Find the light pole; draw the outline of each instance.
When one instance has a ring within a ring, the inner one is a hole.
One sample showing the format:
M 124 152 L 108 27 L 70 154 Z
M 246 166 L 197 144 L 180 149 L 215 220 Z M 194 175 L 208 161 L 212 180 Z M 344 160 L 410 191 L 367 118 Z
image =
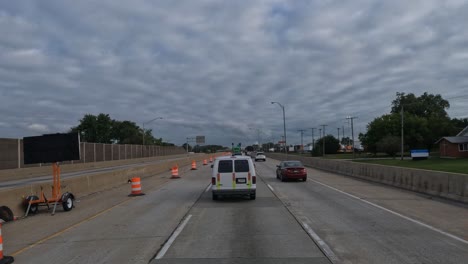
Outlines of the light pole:
M 287 144 L 286 131 L 285 114 L 285 108 L 281 103 L 277 102 L 271 102 L 271 104 L 277 104 L 282 108 L 283 114 L 283 120 L 284 136 L 285 152 L 287 156 L 287 152 L 288 154 L 286 147 L 287 149 Z
M 142 138 L 143 136 L 142 140 L 144 146 L 145 144 L 145 124 L 147 124 L 154 121 L 159 119 L 163 119 L 163 117 L 157 117 L 155 118 L 150 120 L 142 123 L 143 129 L 143 135 Z

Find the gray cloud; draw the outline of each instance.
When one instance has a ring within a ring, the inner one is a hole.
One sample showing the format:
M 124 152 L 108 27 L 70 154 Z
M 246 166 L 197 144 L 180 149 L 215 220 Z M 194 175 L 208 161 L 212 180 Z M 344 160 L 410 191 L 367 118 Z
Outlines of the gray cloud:
M 131 120 L 140 124 L 157 116 L 165 118 L 149 125 L 157 136 L 181 145 L 187 137 L 206 135 L 207 143 L 229 145 L 233 142 L 253 143 L 258 137 L 256 129 L 260 129 L 260 138 L 278 140 L 282 134 L 282 110 L 270 101 L 281 101 L 286 107 L 288 138 L 292 144 L 300 141 L 298 130 L 328 123 L 327 131 L 336 134 L 336 127 L 347 126 L 345 116 L 357 116 L 356 132 L 364 132 L 366 124 L 376 117 L 388 112 L 396 92 L 441 94 L 444 98 L 452 98 L 449 113 L 452 117 L 467 117 L 466 98 L 460 97 L 468 94 L 468 35 L 466 31 L 468 6 L 467 1 L 313 1 L 135 1 L 110 1 L 48 2 L 25 1 L 3 3 L 0 11 L 0 69 L 0 117 L 1 137 L 20 137 L 44 133 L 65 131 L 87 113 L 107 113 L 117 120 Z

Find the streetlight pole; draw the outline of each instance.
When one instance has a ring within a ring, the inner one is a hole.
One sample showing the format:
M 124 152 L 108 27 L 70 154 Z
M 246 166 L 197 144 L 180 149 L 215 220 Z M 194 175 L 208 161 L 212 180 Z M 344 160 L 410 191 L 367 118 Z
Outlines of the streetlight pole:
M 284 137 L 285 150 L 286 156 L 288 152 L 286 148 L 287 148 L 287 144 L 286 131 L 285 114 L 285 108 L 281 103 L 277 102 L 271 102 L 271 104 L 277 104 L 282 108 L 283 114 L 283 121 Z
M 163 117 L 157 117 L 153 119 L 146 122 L 144 122 L 142 123 L 143 127 L 143 134 L 142 138 L 143 136 L 142 141 L 144 146 L 145 144 L 145 124 L 147 124 L 154 121 L 159 119 L 163 119 Z

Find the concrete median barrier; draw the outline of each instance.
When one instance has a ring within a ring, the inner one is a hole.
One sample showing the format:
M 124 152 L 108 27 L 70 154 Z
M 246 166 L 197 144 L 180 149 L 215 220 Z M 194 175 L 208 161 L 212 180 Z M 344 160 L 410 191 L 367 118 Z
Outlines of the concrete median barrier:
M 277 153 L 268 153 L 268 156 L 273 159 L 282 160 L 290 159 L 299 160 L 305 165 L 313 168 L 380 183 L 434 196 L 446 198 L 461 202 L 468 203 L 468 175 L 462 174 L 443 172 L 398 167 L 375 164 L 361 163 L 343 160 L 332 160 L 310 157 L 293 156 L 289 155 L 286 159 L 286 155 Z
M 183 179 L 183 173 L 190 170 L 190 166 L 193 160 L 200 162 L 212 155 L 191 155 L 180 158 L 179 160 L 165 161 L 155 164 L 149 164 L 144 166 L 125 168 L 109 172 L 89 174 L 77 177 L 65 179 L 61 180 L 62 186 L 62 192 L 72 192 L 76 197 L 80 197 L 126 184 L 128 184 L 128 180 L 135 176 L 143 178 L 154 176 L 163 173 L 168 172 L 168 176 L 172 166 L 177 163 L 181 169 Z M 50 182 L 44 183 L 33 184 L 12 189 L 0 190 L 0 201 L 1 205 L 5 205 L 11 208 L 15 216 L 21 216 L 25 214 L 22 205 L 23 198 L 29 195 L 39 195 L 42 186 L 47 198 L 51 195 L 52 178 Z

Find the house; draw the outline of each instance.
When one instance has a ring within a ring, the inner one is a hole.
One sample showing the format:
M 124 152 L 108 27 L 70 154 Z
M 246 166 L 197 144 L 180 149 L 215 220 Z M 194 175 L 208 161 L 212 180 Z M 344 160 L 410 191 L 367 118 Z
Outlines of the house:
M 435 143 L 439 145 L 440 157 L 463 158 L 468 158 L 468 126 L 455 136 L 453 137 L 444 137 L 440 139 Z

